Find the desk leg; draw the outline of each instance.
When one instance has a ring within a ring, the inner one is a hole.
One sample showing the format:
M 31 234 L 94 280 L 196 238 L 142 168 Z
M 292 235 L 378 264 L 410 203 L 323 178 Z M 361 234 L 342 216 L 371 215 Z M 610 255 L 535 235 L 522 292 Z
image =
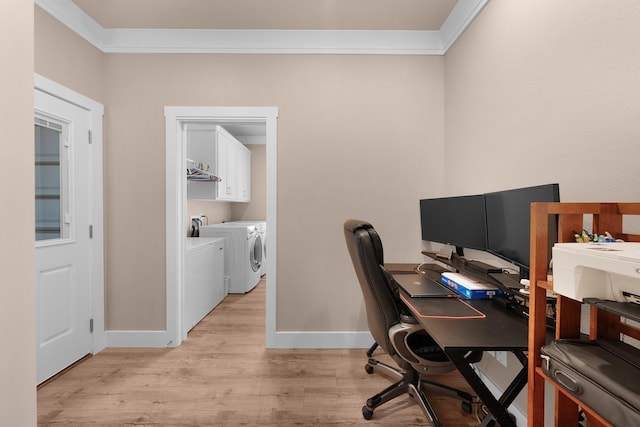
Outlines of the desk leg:
M 510 406 L 522 389 L 526 386 L 528 379 L 528 357 L 521 351 L 513 351 L 513 353 L 518 359 L 522 365 L 521 369 L 505 391 L 499 400 L 500 404 L 506 408 Z
M 497 421 L 501 427 L 516 427 L 516 425 L 508 413 L 506 408 L 510 405 L 527 383 L 527 359 L 522 351 L 513 352 L 524 366 L 500 398 L 496 399 L 470 365 L 464 358 L 466 351 L 449 351 L 446 352 L 450 359 L 456 366 L 458 370 L 468 383 L 478 395 L 481 400 L 487 407 L 490 413 L 483 421 L 481 426 L 486 427 L 494 426 Z

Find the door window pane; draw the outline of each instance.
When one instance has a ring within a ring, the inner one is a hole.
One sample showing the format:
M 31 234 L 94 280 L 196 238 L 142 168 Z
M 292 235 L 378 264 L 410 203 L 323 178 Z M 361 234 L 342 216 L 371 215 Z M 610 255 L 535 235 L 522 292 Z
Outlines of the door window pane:
M 58 130 L 51 127 L 35 124 L 35 214 L 36 222 L 35 227 L 36 241 L 65 238 L 63 231 L 62 188 L 63 184 L 62 173 L 62 149 L 61 145 L 62 127 Z

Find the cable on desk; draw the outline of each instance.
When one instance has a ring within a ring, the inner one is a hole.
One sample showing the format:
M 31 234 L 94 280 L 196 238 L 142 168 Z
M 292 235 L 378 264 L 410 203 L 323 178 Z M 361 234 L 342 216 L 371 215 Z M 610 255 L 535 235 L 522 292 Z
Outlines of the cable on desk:
M 429 261 L 430 262 L 424 262 L 415 267 L 415 271 L 419 274 L 423 275 L 426 274 L 426 271 L 432 271 L 438 273 L 442 273 L 443 271 L 447 271 L 446 269 L 435 264 Z M 434 265 L 436 267 L 434 268 L 428 268 L 428 267 L 423 269 L 424 266 Z

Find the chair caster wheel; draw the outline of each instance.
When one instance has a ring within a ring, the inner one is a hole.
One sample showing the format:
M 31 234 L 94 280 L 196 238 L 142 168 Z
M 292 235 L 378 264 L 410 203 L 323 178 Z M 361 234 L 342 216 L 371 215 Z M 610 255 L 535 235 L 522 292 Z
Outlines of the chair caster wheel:
M 368 374 L 372 374 L 374 372 L 374 368 L 368 364 L 366 365 L 365 366 L 365 370 Z
M 472 405 L 470 402 L 466 402 L 465 401 L 461 402 L 461 410 L 469 414 L 472 413 Z
M 363 406 L 362 411 L 362 412 L 364 419 L 369 420 L 371 419 L 373 414 L 373 410 L 372 410 L 366 406 Z

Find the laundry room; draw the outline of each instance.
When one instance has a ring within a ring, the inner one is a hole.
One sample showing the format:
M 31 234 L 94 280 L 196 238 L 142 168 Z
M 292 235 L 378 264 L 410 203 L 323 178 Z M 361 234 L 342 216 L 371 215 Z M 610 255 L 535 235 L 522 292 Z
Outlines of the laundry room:
M 185 303 L 185 334 L 230 293 L 243 294 L 252 290 L 266 273 L 266 123 L 228 119 L 200 121 L 184 123 L 182 131 L 186 152 L 186 179 L 187 189 L 186 210 Z

